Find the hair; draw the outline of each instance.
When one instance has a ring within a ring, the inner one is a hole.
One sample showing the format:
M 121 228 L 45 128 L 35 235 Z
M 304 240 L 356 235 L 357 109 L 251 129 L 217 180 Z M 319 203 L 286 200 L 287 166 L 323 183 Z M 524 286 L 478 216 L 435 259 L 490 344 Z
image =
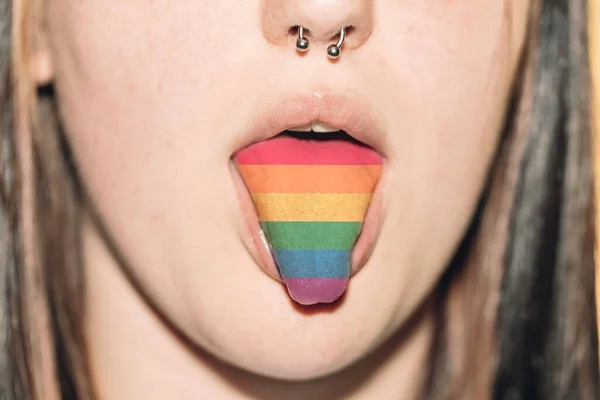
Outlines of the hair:
M 587 0 L 532 0 L 528 39 L 516 73 L 502 137 L 486 187 L 468 233 L 434 294 L 438 327 L 433 347 L 424 397 L 431 399 L 600 399 L 594 264 L 594 228 L 590 83 L 588 59 Z M 4 296 L 0 303 L 0 399 L 90 399 L 94 398 L 86 355 L 85 336 L 82 322 L 85 302 L 81 263 L 79 216 L 84 203 L 80 194 L 78 180 L 61 127 L 52 87 L 36 88 L 28 72 L 32 41 L 32 21 L 39 17 L 40 0 L 0 0 L 0 198 L 0 289 Z

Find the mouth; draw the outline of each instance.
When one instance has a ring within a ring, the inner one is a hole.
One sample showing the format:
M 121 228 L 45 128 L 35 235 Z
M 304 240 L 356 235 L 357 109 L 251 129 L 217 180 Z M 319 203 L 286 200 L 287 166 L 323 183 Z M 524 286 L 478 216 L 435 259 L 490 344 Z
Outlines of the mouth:
M 342 124 L 352 129 L 358 126 L 357 121 L 347 118 L 336 126 L 320 111 L 321 118 L 290 126 L 273 134 L 263 131 L 249 144 L 243 146 L 233 154 L 231 164 L 247 231 L 251 239 L 250 251 L 266 273 L 286 285 L 289 296 L 299 304 L 333 303 L 344 294 L 351 278 L 366 261 L 375 241 L 379 228 L 382 211 L 379 184 L 384 164 L 384 156 L 372 146 L 358 139 L 374 137 L 351 130 L 341 129 Z M 336 116 L 344 115 L 337 111 Z

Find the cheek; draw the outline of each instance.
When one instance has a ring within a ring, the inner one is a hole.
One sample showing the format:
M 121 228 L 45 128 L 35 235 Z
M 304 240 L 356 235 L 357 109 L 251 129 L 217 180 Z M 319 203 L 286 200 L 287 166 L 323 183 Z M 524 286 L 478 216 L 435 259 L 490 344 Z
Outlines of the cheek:
M 383 48 L 397 48 L 382 58 L 381 65 L 393 65 L 380 88 L 380 95 L 387 98 L 386 114 L 392 116 L 389 122 L 390 144 L 386 219 L 371 263 L 382 266 L 381 277 L 397 282 L 396 289 L 401 294 L 403 306 L 398 309 L 399 321 L 403 319 L 412 308 L 432 287 L 451 259 L 473 215 L 497 147 L 516 59 L 521 45 L 522 35 L 513 43 L 506 5 L 499 1 L 455 2 L 416 4 L 398 6 L 397 14 L 405 30 L 395 31 L 396 36 L 385 36 L 393 31 L 390 20 L 381 15 L 381 24 L 390 24 L 388 29 L 375 32 L 373 40 L 382 43 Z M 522 25 L 522 17 L 513 23 Z M 389 260 L 402 260 L 393 265 Z M 382 57 L 378 52 L 374 57 Z
M 228 2 L 214 11 L 210 21 L 203 21 L 200 12 L 206 1 L 186 2 L 186 7 L 168 7 L 169 1 L 155 1 L 149 6 L 145 0 L 119 1 L 115 0 L 82 2 L 73 0 L 60 0 L 56 8 L 49 10 L 57 69 L 56 90 L 66 131 L 80 174 L 94 206 L 126 262 L 153 295 L 169 304 L 174 319 L 183 319 L 180 294 L 190 281 L 197 285 L 189 291 L 202 290 L 208 296 L 212 295 L 211 287 L 222 287 L 219 280 L 226 279 L 222 265 L 243 265 L 248 269 L 249 258 L 235 235 L 237 204 L 232 191 L 228 166 L 231 114 L 218 111 L 233 108 L 238 91 L 245 91 L 243 81 L 252 79 L 252 61 L 244 65 L 229 62 L 230 52 L 221 51 L 223 41 L 232 42 L 231 38 L 248 23 L 240 19 L 252 10 L 240 12 L 238 7 L 250 7 L 253 3 Z M 236 28 L 231 32 L 218 27 L 228 18 Z M 230 75 L 238 79 L 223 79 Z

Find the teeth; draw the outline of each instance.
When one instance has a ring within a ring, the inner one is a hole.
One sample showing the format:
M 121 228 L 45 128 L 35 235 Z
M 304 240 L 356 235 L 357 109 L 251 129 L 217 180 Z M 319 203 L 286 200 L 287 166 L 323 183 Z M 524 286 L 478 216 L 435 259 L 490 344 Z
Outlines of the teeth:
M 311 124 L 290 128 L 288 128 L 289 131 L 300 132 L 307 132 L 311 131 L 312 127 L 312 122 Z
M 340 129 L 330 126 L 319 121 L 314 121 L 312 124 L 312 130 L 315 132 L 335 132 L 340 131 Z
M 314 121 L 314 122 L 302 126 L 294 127 L 288 129 L 289 131 L 300 132 L 307 132 L 311 131 L 321 133 L 336 132 L 341 130 L 326 124 L 319 121 Z

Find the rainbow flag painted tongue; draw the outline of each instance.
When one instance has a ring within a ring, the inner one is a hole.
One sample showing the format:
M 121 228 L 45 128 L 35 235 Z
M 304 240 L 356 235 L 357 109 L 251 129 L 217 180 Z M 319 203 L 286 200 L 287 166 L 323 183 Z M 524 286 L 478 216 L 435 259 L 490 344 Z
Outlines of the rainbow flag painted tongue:
M 377 152 L 361 144 L 343 140 L 302 140 L 289 136 L 279 136 L 273 139 L 254 144 L 238 152 L 235 157 L 236 165 L 250 192 L 262 227 L 270 243 L 272 253 L 291 298 L 302 304 L 327 303 L 335 301 L 345 292 L 350 273 L 350 255 L 361 228 L 375 186 L 381 173 L 382 159 Z

